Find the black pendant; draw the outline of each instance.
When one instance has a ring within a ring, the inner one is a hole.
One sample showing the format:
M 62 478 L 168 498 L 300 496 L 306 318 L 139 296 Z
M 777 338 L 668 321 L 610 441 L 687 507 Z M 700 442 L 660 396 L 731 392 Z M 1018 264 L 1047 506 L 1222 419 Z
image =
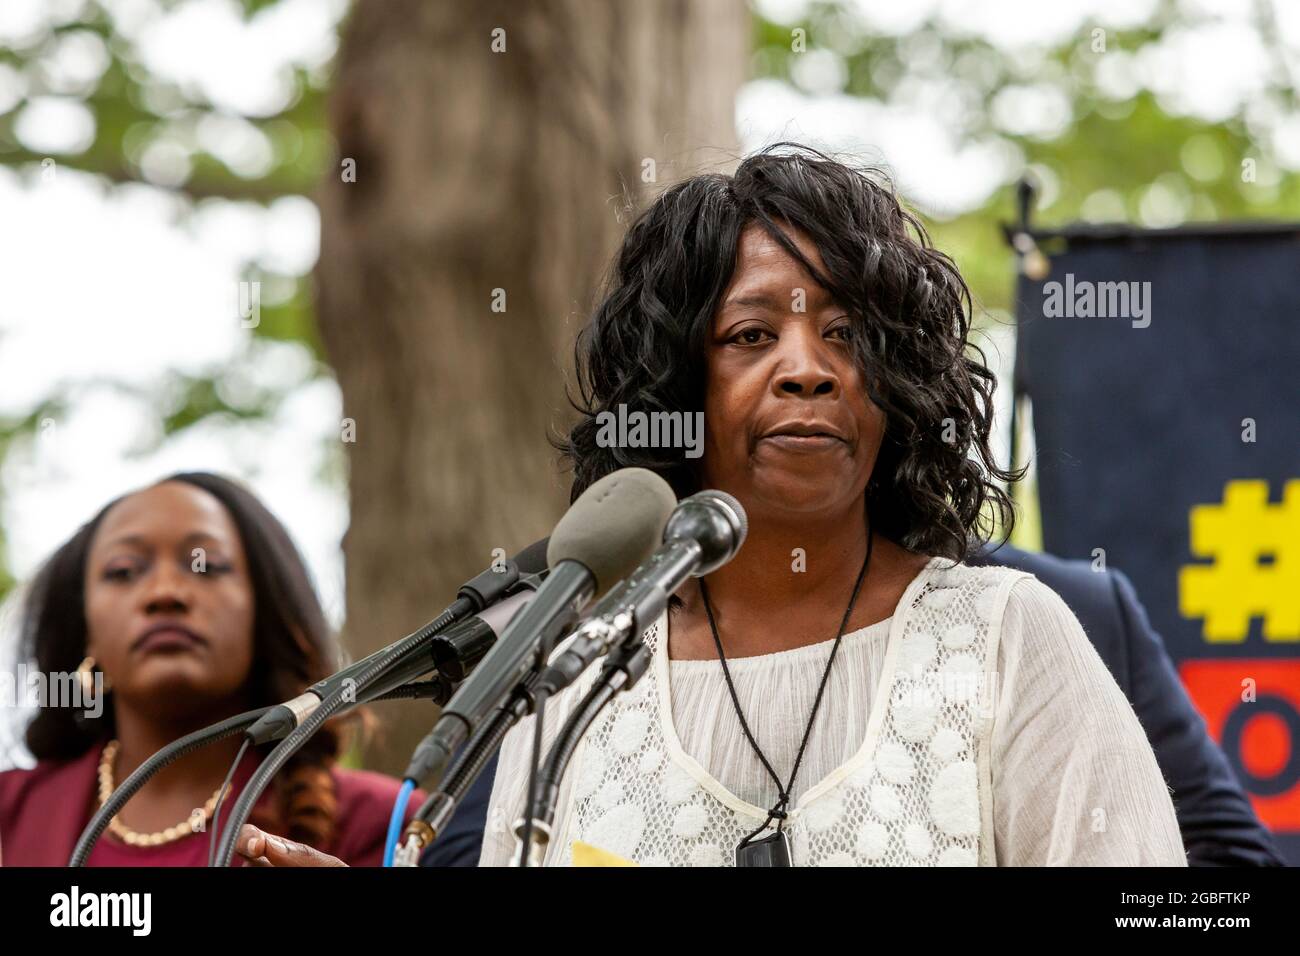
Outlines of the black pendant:
M 735 853 L 735 866 L 740 867 L 792 867 L 788 837 L 784 830 L 778 830 L 769 835 L 737 847 Z

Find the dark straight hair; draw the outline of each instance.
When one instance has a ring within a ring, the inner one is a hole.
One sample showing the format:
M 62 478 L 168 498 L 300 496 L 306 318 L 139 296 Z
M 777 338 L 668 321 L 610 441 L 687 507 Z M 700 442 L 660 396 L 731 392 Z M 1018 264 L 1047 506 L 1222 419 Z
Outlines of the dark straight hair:
M 252 707 L 270 705 L 294 697 L 336 669 L 337 648 L 301 556 L 281 522 L 245 487 L 229 479 L 207 472 L 181 472 L 160 480 L 189 484 L 211 494 L 227 509 L 242 539 L 254 599 L 253 652 L 247 696 Z M 86 656 L 88 643 L 84 582 L 90 544 L 104 517 L 129 494 L 108 502 L 48 559 L 32 581 L 22 606 L 22 653 L 45 674 L 72 673 Z M 341 746 L 337 729 L 327 725 L 292 760 L 277 785 L 281 795 L 281 812 L 287 828 L 326 846 L 332 830 L 334 797 L 327 770 Z M 74 708 L 42 707 L 26 730 L 27 747 L 37 759 L 71 760 L 113 737 L 115 730 L 111 700 L 96 721 L 80 721 Z

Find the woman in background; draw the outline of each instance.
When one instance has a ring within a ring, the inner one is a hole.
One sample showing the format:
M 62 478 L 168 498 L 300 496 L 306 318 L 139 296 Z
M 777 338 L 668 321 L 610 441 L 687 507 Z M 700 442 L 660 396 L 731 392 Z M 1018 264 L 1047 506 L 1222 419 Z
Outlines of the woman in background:
M 334 644 L 300 556 L 280 522 L 247 490 L 228 480 L 208 473 L 181 473 L 110 502 L 51 557 L 31 586 L 23 612 L 23 653 L 45 675 L 74 673 L 88 689 L 102 673 L 103 708 L 43 705 L 26 731 L 27 746 L 38 761 L 34 769 L 0 772 L 0 865 L 65 866 L 84 826 L 115 786 L 160 748 L 183 735 L 247 710 L 293 698 L 336 669 Z M 398 783 L 379 774 L 334 767 L 340 747 L 338 730 L 327 725 L 291 761 L 256 805 L 251 819 L 272 832 L 310 843 L 353 865 L 378 865 Z M 237 736 L 199 750 L 162 769 L 129 801 L 92 850 L 88 866 L 205 866 L 215 797 L 241 745 Z M 228 810 L 264 755 L 251 748 L 239 764 L 222 807 Z

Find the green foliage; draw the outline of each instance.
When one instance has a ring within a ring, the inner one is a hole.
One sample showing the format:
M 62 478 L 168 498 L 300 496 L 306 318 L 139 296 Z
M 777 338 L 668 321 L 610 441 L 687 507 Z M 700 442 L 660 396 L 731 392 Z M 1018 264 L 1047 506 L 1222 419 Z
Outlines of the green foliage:
M 1149 208 L 1174 205 L 1184 219 L 1293 218 L 1300 216 L 1300 178 L 1282 174 L 1245 114 L 1214 123 L 1169 113 L 1148 90 L 1118 100 L 1108 96 L 1098 78 L 1103 56 L 1136 52 L 1159 41 L 1183 14 L 1174 0 L 1163 0 L 1147 24 L 1123 31 L 1107 31 L 1105 53 L 1093 50 L 1090 27 L 1038 54 L 1014 53 L 978 36 L 953 33 L 938 22 L 927 22 L 901 37 L 870 32 L 850 4 L 823 0 L 812 4 L 802 23 L 807 50 L 832 50 L 844 65 L 843 93 L 887 103 L 901 103 L 918 82 L 951 82 L 962 99 L 957 142 L 1003 140 L 1044 187 L 1034 221 L 1054 225 L 1120 210 L 1127 221 L 1150 221 Z M 309 194 L 332 160 L 333 147 L 324 118 L 328 70 L 292 69 L 293 96 L 277 115 L 240 117 L 267 138 L 273 154 L 269 167 L 255 177 L 242 176 L 199 145 L 196 128 L 205 117 L 228 115 L 195 89 L 182 88 L 144 69 L 129 37 L 119 36 L 101 2 L 91 0 L 78 21 L 58 24 L 24 49 L 0 49 L 0 62 L 15 67 L 29 79 L 28 97 L 48 92 L 43 66 L 59 36 L 81 29 L 103 38 L 111 57 L 105 73 L 81 97 L 96 119 L 94 141 L 78 155 L 56 157 L 60 167 L 81 170 L 120 184 L 147 181 L 142 159 L 151 143 L 177 143 L 188 153 L 189 175 L 165 186 L 196 201 L 241 200 L 268 203 L 282 196 Z M 1014 217 L 1013 184 L 1003 183 L 976 210 L 926 221 L 936 246 L 953 255 L 976 296 L 978 321 L 1004 321 L 1010 312 L 1015 265 L 999 225 Z M 158 410 L 162 434 L 170 435 L 217 415 L 245 419 L 269 414 L 283 396 L 260 394 L 251 404 L 231 405 L 222 381 L 236 373 L 242 357 L 208 375 L 164 384 L 175 400 Z M 278 295 L 262 302 L 260 324 L 249 333 L 249 349 L 261 340 L 300 342 L 317 358 L 319 373 L 327 375 L 310 300 L 308 276 L 270 276 L 250 261 L 243 277 L 278 287 Z M 1050 83 L 1066 94 L 1070 119 L 1058 133 L 1035 136 L 1000 128 L 994 103 L 1003 91 L 1028 83 Z M 794 83 L 798 77 L 790 27 L 754 17 L 752 75 Z M 1294 111 L 1297 99 L 1265 4 L 1260 5 L 1258 32 L 1277 65 L 1265 99 L 1283 112 Z M 32 437 L 44 417 L 57 417 L 65 395 L 51 393 L 26 415 L 0 423 L 0 464 L 15 440 Z M 13 130 L 22 102 L 0 116 L 0 163 L 17 168 L 38 167 L 45 157 L 23 147 Z M 241 0 L 243 15 L 250 20 L 275 6 L 279 0 Z M 346 468 L 340 454 L 325 465 L 326 478 L 340 481 Z M 0 597 L 11 587 L 0 534 Z M 1258 181 L 1243 182 L 1242 160 L 1258 164 Z
M 998 137 L 1021 153 L 1026 171 L 1044 187 L 1033 221 L 1043 226 L 1096 217 L 1096 209 L 1123 208 L 1122 220 L 1148 225 L 1142 214 L 1144 200 L 1152 189 L 1178 203 L 1180 220 L 1300 219 L 1300 176 L 1280 174 L 1265 144 L 1257 141 L 1245 114 L 1218 123 L 1168 113 L 1149 90 L 1118 101 L 1107 96 L 1097 77 L 1104 57 L 1135 54 L 1159 40 L 1182 15 L 1176 4 L 1166 0 L 1141 28 L 1105 32 L 1105 52 L 1095 51 L 1091 24 L 1083 24 L 1075 35 L 1034 55 L 1005 50 L 979 37 L 949 33 L 940 23 L 928 23 L 900 37 L 868 34 L 848 3 L 814 2 L 801 24 L 789 26 L 757 18 L 753 67 L 757 77 L 794 81 L 793 26 L 804 30 L 806 50 L 834 50 L 844 64 L 844 93 L 890 103 L 919 81 L 952 81 L 972 105 L 962 113 L 958 144 Z M 991 194 L 979 209 L 949 219 L 929 218 L 926 224 L 936 245 L 954 257 L 980 303 L 988 310 L 1010 311 L 1016 263 L 1002 236 L 1000 224 L 1014 219 L 1014 185 L 1007 183 Z M 1066 94 L 1071 119 L 1059 135 L 1036 137 L 999 128 L 992 105 L 1000 92 L 1027 83 L 1050 83 Z M 1284 111 L 1294 108 L 1296 93 L 1280 65 L 1265 98 Z M 1266 49 L 1281 63 L 1283 59 L 1265 3 L 1255 25 Z M 1242 162 L 1251 158 L 1258 164 L 1258 181 L 1243 182 Z M 849 131 L 869 140 L 869 131 Z
M 197 129 L 205 117 L 229 118 L 230 112 L 207 100 L 198 89 L 183 88 L 144 69 L 130 38 L 117 33 L 111 16 L 98 0 L 92 0 L 76 20 L 52 25 L 46 34 L 22 49 L 0 49 L 0 62 L 20 70 L 29 81 L 26 98 L 0 117 L 0 164 L 37 171 L 46 156 L 24 147 L 15 133 L 15 123 L 28 99 L 45 93 L 68 94 L 48 86 L 45 69 L 60 38 L 76 31 L 93 33 L 105 43 L 111 59 L 92 89 L 80 91 L 79 97 L 94 115 L 95 135 L 88 147 L 76 155 L 55 155 L 58 167 L 98 175 L 115 184 L 150 182 L 142 158 L 151 143 L 166 142 L 180 145 L 188 155 L 189 172 L 182 182 L 156 183 L 198 203 L 224 200 L 268 203 L 285 196 L 310 194 L 331 160 L 333 146 L 324 118 L 325 74 L 292 68 L 293 93 L 284 109 L 274 115 L 238 117 L 265 136 L 273 154 L 268 168 L 252 178 L 238 173 L 200 145 Z M 247 352 L 202 377 L 171 377 L 147 394 L 121 388 L 157 409 L 163 439 L 215 416 L 231 420 L 260 418 L 273 412 L 283 395 L 263 394 L 250 404 L 233 405 L 223 384 L 247 358 Z M 259 324 L 249 332 L 248 350 L 260 339 L 299 342 L 316 358 L 317 375 L 328 375 L 310 301 L 310 276 L 270 276 L 250 262 L 243 277 L 279 287 L 275 301 L 262 301 Z M 61 392 L 48 395 L 30 414 L 0 423 L 0 464 L 15 441 L 33 438 L 42 418 L 58 418 L 67 390 L 52 384 Z M 276 6 L 279 0 L 241 0 L 245 20 Z M 12 586 L 4 550 L 5 538 L 0 534 L 0 600 Z M 180 7 L 178 0 L 165 0 L 164 9 Z

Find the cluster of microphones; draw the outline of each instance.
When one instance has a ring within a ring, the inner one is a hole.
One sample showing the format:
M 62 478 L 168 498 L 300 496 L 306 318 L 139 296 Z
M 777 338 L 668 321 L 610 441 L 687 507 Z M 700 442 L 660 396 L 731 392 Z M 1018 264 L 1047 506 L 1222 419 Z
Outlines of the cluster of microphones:
M 404 776 L 403 794 L 425 785 L 429 796 L 385 854 L 390 866 L 416 866 L 423 850 L 436 839 L 509 730 L 531 713 L 537 720 L 525 810 L 516 827 L 519 866 L 539 865 L 547 850 L 562 776 L 577 744 L 610 699 L 634 686 L 651 662 L 643 634 L 665 610 L 672 594 L 690 577 L 706 575 L 732 559 L 746 538 L 747 518 L 739 502 L 723 491 L 705 490 L 679 501 L 665 480 L 645 469 L 625 468 L 596 481 L 577 498 L 549 536 L 543 565 L 537 545 L 481 573 L 462 587 L 451 605 L 424 627 L 330 676 L 293 700 L 241 714 L 173 742 L 146 761 L 121 783 L 84 830 L 68 864 L 79 867 L 122 806 L 162 767 L 213 741 L 242 735 L 245 747 L 275 743 L 222 820 L 214 814 L 211 865 L 229 866 L 239 831 L 275 774 L 326 721 L 370 701 L 400 698 L 432 700 L 442 707 L 434 726 L 415 750 Z M 543 758 L 541 732 L 546 700 L 590 673 L 585 690 Z

